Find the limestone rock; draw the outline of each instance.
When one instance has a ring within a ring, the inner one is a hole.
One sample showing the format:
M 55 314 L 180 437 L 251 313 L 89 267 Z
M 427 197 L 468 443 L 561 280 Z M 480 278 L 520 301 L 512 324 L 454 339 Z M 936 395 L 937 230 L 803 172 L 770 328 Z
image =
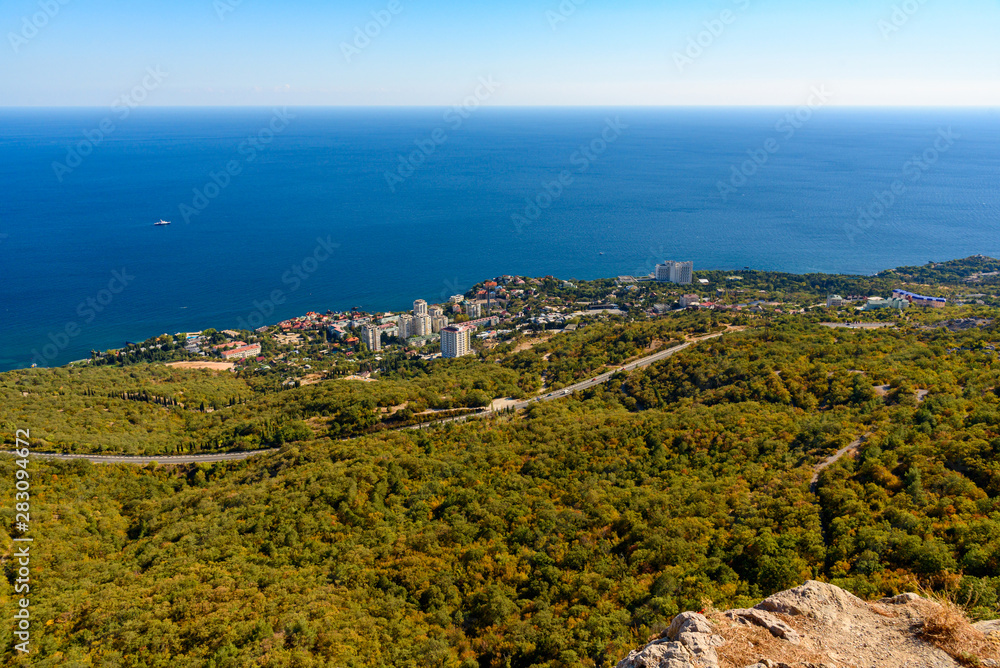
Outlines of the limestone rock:
M 852 617 L 859 611 L 868 609 L 867 604 L 857 597 L 844 590 L 832 585 L 815 581 L 807 581 L 804 585 L 769 597 L 757 605 L 754 609 L 775 613 L 804 617 L 845 630 L 851 628 Z
M 992 620 L 988 621 L 984 621 L 973 624 L 973 627 L 985 635 L 989 636 L 995 634 L 1000 634 L 1000 620 Z
M 723 639 L 713 633 L 713 627 L 702 614 L 687 611 L 675 617 L 662 637 L 642 649 L 631 652 L 628 657 L 617 664 L 617 668 L 718 668 L 719 664 L 715 648 L 723 643 Z
M 736 609 L 725 612 L 726 616 L 736 621 L 762 627 L 769 631 L 774 637 L 783 639 L 795 644 L 799 642 L 800 636 L 793 628 L 770 613 L 759 609 Z
M 966 642 L 928 640 L 920 631 L 928 619 L 941 612 L 938 604 L 913 594 L 895 596 L 870 604 L 833 585 L 810 581 L 802 586 L 773 595 L 752 608 L 731 610 L 725 613 L 705 615 L 689 612 L 676 615 L 661 638 L 641 649 L 633 651 L 616 668 L 717 668 L 721 665 L 751 668 L 843 668 L 850 666 L 865 668 L 961 668 L 969 650 L 984 668 L 1000 668 L 1000 646 L 976 641 L 974 648 Z M 956 619 L 956 638 L 982 638 L 976 631 L 1000 638 L 1000 620 L 972 625 L 962 619 Z
M 616 668 L 693 668 L 692 657 L 684 646 L 676 642 L 659 642 L 648 645 L 641 650 L 632 651 L 629 656 L 618 663 Z
M 829 666 L 826 664 L 820 664 L 806 663 L 794 664 L 780 663 L 765 659 L 757 663 L 747 667 L 748 668 L 834 668 L 833 666 Z
M 674 618 L 663 636 L 671 640 L 677 640 L 681 633 L 685 632 L 704 633 L 711 634 L 713 630 L 711 625 L 706 618 L 702 614 L 694 612 L 684 612 L 674 617 Z

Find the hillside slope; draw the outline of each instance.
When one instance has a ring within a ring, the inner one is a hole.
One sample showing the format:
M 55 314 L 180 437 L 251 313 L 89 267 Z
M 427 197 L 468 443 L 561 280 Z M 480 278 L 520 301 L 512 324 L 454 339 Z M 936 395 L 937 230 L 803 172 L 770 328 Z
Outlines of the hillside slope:
M 354 439 L 306 437 L 249 461 L 184 467 L 100 465 L 29 458 L 33 553 L 33 667 L 208 668 L 337 666 L 343 668 L 609 668 L 683 610 L 743 608 L 810 579 L 823 579 L 869 601 L 922 587 L 951 590 L 977 620 L 995 618 L 1000 591 L 1000 368 L 998 327 L 832 330 L 791 317 L 702 344 L 646 369 L 516 414 L 431 429 L 371 432 Z M 220 409 L 285 427 L 308 416 L 282 412 L 300 404 L 324 418 L 341 407 L 334 381 Z M 0 614 L 14 618 L 14 505 L 0 506 L 8 531 L 0 533 Z M 68 392 L 77 379 L 36 370 L 60 419 L 92 395 Z M 469 367 L 447 367 L 448 373 L 397 381 L 416 394 L 423 382 L 461 389 L 493 377 Z M 12 652 L 11 625 L 0 625 L 0 666 L 26 665 Z M 817 466 L 856 441 L 858 446 L 821 472 L 811 489 Z M 2 456 L 0 479 L 15 481 L 17 463 Z M 589 368 L 589 353 L 552 362 Z M 14 416 L 33 431 L 45 416 Z

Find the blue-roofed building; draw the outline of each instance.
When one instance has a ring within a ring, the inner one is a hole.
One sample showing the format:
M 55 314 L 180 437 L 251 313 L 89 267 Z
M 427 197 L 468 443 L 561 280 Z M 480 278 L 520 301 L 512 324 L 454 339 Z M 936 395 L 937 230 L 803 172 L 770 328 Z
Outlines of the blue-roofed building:
M 945 298 L 925 296 L 916 294 L 905 290 L 898 289 L 893 291 L 893 297 L 905 299 L 913 305 L 934 308 L 943 308 L 947 302 Z

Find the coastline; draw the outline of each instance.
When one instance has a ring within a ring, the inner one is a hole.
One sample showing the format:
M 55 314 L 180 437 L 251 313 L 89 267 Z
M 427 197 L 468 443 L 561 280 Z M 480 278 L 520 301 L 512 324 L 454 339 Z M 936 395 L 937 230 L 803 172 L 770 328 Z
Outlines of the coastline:
M 923 267 L 900 267 L 885 269 L 870 275 L 844 274 L 818 274 L 814 273 L 802 274 L 761 270 L 746 268 L 738 270 L 696 269 L 695 279 L 707 280 L 709 285 L 717 287 L 724 285 L 730 274 L 737 274 L 760 279 L 791 280 L 856 281 L 873 280 L 902 271 L 908 271 L 947 266 L 962 263 L 974 265 L 978 263 L 986 265 L 993 263 L 1000 265 L 1000 261 L 985 255 L 977 254 L 967 258 L 927 264 Z M 187 367 L 203 365 L 233 365 L 226 362 L 189 360 L 182 362 L 171 362 L 171 366 Z M 608 284 L 620 282 L 623 277 L 605 277 L 588 281 L 575 281 L 581 284 Z M 550 276 L 542 277 L 519 277 L 513 278 L 524 278 L 532 281 L 550 279 L 569 285 L 571 281 Z M 53 368 L 90 363 L 90 359 L 84 358 L 61 365 L 39 368 Z M 647 281 L 651 284 L 658 284 L 651 275 L 640 277 L 628 277 L 640 282 Z M 264 330 L 275 326 L 281 319 L 263 323 L 259 329 Z M 30 368 L 26 365 L 15 368 L 0 368 L 0 373 Z M 393 313 L 399 311 L 377 310 L 372 313 Z M 223 325 L 217 325 L 213 328 L 224 329 Z M 104 350 L 108 348 L 101 347 L 95 349 Z M 216 368 L 211 366 L 206 366 L 202 368 Z M 116 351 L 121 348 L 109 348 Z M 161 336 L 153 334 L 148 337 Z M 293 318 L 302 315 L 297 313 Z M 504 277 L 510 278 L 511 274 Z M 696 286 L 703 288 L 708 286 Z

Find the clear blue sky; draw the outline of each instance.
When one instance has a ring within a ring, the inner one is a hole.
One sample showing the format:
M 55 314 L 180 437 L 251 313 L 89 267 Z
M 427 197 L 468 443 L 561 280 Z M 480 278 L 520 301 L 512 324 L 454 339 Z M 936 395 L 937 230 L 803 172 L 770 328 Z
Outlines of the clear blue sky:
M 146 69 L 158 67 L 169 75 L 143 102 L 152 105 L 450 105 L 475 92 L 480 77 L 491 77 L 501 85 L 488 102 L 496 105 L 784 105 L 805 103 L 811 86 L 826 85 L 838 105 L 1000 105 L 1000 0 L 563 0 L 562 6 L 576 11 L 560 13 L 560 0 L 396 0 L 402 9 L 349 63 L 341 47 L 392 0 L 337 2 L 333 0 L 62 0 L 6 0 L 0 9 L 0 105 L 107 105 L 142 82 Z M 676 62 L 700 32 L 705 48 L 688 61 Z M 893 7 L 906 4 L 916 12 L 893 16 Z M 35 16 L 45 19 L 45 25 L 24 27 Z M 719 34 L 703 33 L 707 21 Z M 47 2 L 53 17 L 39 14 Z

